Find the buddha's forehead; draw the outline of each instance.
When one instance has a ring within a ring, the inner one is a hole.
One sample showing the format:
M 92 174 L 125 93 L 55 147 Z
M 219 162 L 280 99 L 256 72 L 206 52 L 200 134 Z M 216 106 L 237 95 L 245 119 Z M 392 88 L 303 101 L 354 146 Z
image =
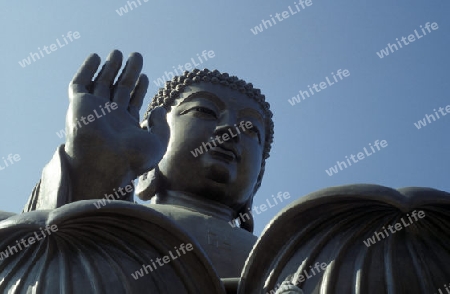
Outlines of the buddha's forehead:
M 264 113 L 260 104 L 254 99 L 238 91 L 223 85 L 206 82 L 202 82 L 196 84 L 190 85 L 185 88 L 174 105 L 178 105 L 182 102 L 203 98 L 210 100 L 215 103 L 220 107 L 237 110 L 246 109 L 251 109 L 258 112 L 263 119 Z

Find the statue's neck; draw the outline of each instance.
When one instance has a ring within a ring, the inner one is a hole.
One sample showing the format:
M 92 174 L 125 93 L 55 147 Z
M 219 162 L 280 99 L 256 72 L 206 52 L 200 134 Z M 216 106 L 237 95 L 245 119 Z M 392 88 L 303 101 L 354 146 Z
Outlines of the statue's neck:
M 163 204 L 181 206 L 188 209 L 223 220 L 228 222 L 234 219 L 236 214 L 234 210 L 229 207 L 218 202 L 203 198 L 199 199 L 198 196 L 190 194 L 185 192 L 177 191 L 166 191 L 163 193 L 157 193 L 155 197 L 152 198 L 152 203 L 157 204 Z

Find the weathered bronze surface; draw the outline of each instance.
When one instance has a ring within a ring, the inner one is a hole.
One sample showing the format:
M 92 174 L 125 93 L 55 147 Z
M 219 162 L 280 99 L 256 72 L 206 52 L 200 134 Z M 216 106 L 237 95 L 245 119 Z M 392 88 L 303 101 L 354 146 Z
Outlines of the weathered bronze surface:
M 301 198 L 281 211 L 258 239 L 253 233 L 253 218 L 241 223 L 240 228 L 229 225 L 239 214 L 247 212 L 261 183 L 273 136 L 272 114 L 262 94 L 249 83 L 216 71 L 196 70 L 175 78 L 155 96 L 141 124 L 139 114 L 148 85 L 147 76 L 140 74 L 143 59 L 138 53 L 131 54 L 117 82 L 113 83 L 122 63 L 122 53 L 114 50 L 94 79 L 101 58 L 92 54 L 85 62 L 69 86 L 70 103 L 66 123 L 66 143 L 59 147 L 46 167 L 22 214 L 0 213 L 0 293 L 276 293 L 420 293 L 432 293 L 444 285 L 450 274 L 449 228 L 450 224 L 450 194 L 427 188 L 409 188 L 397 190 L 375 185 L 352 185 L 325 189 Z M 133 204 L 133 191 L 143 200 L 152 199 L 149 205 Z M 369 245 L 366 244 L 376 233 L 385 232 L 386 236 Z M 391 227 L 398 224 L 402 228 L 392 233 Z M 139 182 L 135 190 L 132 181 L 137 178 Z

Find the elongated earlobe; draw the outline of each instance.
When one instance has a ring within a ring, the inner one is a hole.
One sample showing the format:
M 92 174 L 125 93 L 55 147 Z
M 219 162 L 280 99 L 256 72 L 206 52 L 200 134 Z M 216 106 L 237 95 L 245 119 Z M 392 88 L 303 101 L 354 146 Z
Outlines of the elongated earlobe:
M 161 184 L 161 180 L 159 168 L 157 165 L 154 169 L 142 175 L 138 178 L 138 183 L 135 189 L 135 194 L 142 200 L 150 200 L 156 193 Z
M 254 219 L 252 213 L 249 213 L 249 211 L 251 211 L 253 201 L 253 197 L 255 195 L 252 195 L 252 197 L 251 197 L 240 211 L 237 211 L 237 215 L 239 215 L 239 213 L 246 213 L 248 214 L 250 218 L 246 221 L 241 223 L 240 227 L 243 229 L 247 230 L 248 232 L 253 233 L 254 229 Z

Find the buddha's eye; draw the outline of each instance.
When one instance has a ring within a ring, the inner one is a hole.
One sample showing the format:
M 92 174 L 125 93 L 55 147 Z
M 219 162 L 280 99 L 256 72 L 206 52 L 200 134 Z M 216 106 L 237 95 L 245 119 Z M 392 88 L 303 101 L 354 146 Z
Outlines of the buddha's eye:
M 259 143 L 261 143 L 261 140 L 260 133 L 257 127 L 253 126 L 251 128 L 247 129 L 247 133 L 248 132 L 254 136 L 256 136 L 258 139 Z
M 188 112 L 192 112 L 196 115 L 204 116 L 209 117 L 217 118 L 217 114 L 212 110 L 208 108 L 200 106 L 196 106 L 182 112 L 182 114 L 184 114 Z
M 207 108 L 203 107 L 195 107 L 195 109 L 194 107 L 195 111 L 202 112 L 208 114 L 212 114 L 210 115 L 216 116 L 215 112 Z

